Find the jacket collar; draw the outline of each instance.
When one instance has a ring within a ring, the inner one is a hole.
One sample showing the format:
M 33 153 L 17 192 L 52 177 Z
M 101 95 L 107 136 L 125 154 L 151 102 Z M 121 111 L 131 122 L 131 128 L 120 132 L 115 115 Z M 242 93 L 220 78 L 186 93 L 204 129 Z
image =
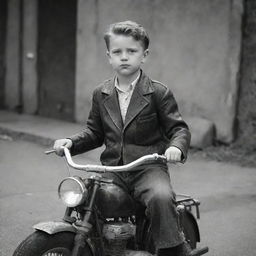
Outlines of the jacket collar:
M 154 90 L 152 86 L 151 80 L 149 78 L 146 74 L 142 71 L 139 81 L 137 82 L 136 86 L 139 90 L 141 94 L 142 95 L 146 95 L 153 92 Z M 115 88 L 115 77 L 112 78 L 108 80 L 104 83 L 101 91 L 103 92 L 101 93 L 107 94 L 109 95 L 113 93 L 113 91 Z
M 126 115 L 125 121 L 123 125 L 123 123 L 121 115 L 120 110 L 117 93 L 115 89 L 114 78 L 111 79 L 105 82 L 102 89 L 102 93 L 109 95 L 105 99 L 103 103 L 112 120 L 117 127 L 121 130 L 126 128 L 139 113 L 149 104 L 149 99 L 148 101 L 147 95 L 152 93 L 154 91 L 152 85 L 151 80 L 146 76 L 144 72 L 142 72 L 141 76 L 134 89 L 130 102 Z

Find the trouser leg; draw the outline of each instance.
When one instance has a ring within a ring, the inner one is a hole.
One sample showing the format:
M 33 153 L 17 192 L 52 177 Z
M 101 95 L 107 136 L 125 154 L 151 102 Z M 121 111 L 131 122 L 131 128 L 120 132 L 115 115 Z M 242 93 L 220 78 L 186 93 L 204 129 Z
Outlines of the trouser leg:
M 149 220 L 151 225 L 151 229 L 156 248 L 165 248 L 174 247 L 184 242 L 184 236 L 180 229 L 178 222 L 178 214 L 174 203 L 174 199 L 175 195 L 171 186 L 169 175 L 166 168 L 157 166 L 155 167 L 147 167 L 142 171 L 134 173 L 130 175 L 130 186 L 133 186 L 133 195 L 135 199 L 139 201 L 146 206 L 146 214 Z

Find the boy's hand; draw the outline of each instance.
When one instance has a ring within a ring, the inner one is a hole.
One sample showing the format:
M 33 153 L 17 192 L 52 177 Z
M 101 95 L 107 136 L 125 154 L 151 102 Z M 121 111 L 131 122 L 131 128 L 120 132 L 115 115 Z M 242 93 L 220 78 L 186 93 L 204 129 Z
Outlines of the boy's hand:
M 167 159 L 168 162 L 181 162 L 182 154 L 181 150 L 178 148 L 174 146 L 172 146 L 166 149 L 168 150 L 165 151 L 165 155 Z
M 68 139 L 59 139 L 55 141 L 54 144 L 53 148 L 56 152 L 57 155 L 62 156 L 63 156 L 64 152 L 63 153 L 63 148 L 61 147 L 66 147 L 70 149 L 72 146 L 72 140 Z

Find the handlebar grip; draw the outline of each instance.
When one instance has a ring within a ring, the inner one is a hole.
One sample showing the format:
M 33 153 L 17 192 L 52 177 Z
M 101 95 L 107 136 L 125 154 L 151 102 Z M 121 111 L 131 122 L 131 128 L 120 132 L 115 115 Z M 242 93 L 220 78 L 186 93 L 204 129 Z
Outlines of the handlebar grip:
M 167 160 L 166 156 L 157 154 L 158 153 L 153 154 L 154 157 L 155 155 L 155 160 L 159 160 L 165 163 L 167 162 Z
M 57 151 L 53 149 L 52 150 L 48 150 L 44 152 L 46 155 L 53 153 L 55 153 Z

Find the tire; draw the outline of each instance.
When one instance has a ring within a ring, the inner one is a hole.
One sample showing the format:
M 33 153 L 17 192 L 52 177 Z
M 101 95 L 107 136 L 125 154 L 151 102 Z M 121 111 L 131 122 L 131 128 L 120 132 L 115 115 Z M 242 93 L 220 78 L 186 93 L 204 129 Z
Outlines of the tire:
M 189 213 L 185 212 L 184 212 L 182 225 L 182 229 L 184 234 L 186 243 L 185 244 L 185 245 L 187 249 L 185 250 L 190 251 L 196 248 L 198 239 L 198 234 L 197 227 L 193 221 L 192 217 Z M 148 222 L 146 226 L 145 224 L 144 233 L 145 234 L 143 244 L 145 249 L 152 254 L 156 254 L 156 250 L 153 239 L 152 234 L 149 227 Z
M 50 256 L 54 255 L 59 256 L 70 256 L 72 250 L 75 234 L 70 232 L 63 232 L 50 235 L 44 232 L 40 231 L 35 231 L 20 244 L 14 252 L 13 256 Z M 93 256 L 90 249 L 88 246 L 84 248 L 83 256 Z
M 185 237 L 185 239 L 187 243 L 190 247 L 191 249 L 195 249 L 196 247 L 197 242 L 198 238 L 197 228 L 193 222 L 191 216 L 189 216 L 189 214 L 185 212 L 183 218 L 183 230 Z

